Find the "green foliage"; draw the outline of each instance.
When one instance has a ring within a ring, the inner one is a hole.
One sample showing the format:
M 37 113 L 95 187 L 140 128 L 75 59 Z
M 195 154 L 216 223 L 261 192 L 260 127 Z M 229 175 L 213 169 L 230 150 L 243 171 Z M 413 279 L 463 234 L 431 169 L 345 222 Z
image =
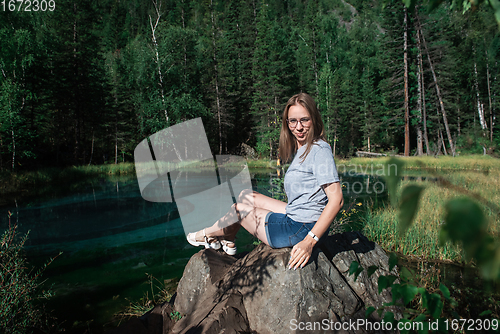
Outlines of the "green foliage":
M 481 4 L 485 3 L 490 5 L 494 12 L 494 16 L 500 27 L 500 0 L 463 0 L 461 4 L 455 0 L 448 0 L 447 2 L 453 7 L 459 5 L 463 8 L 463 13 L 471 10 Z M 435 10 L 444 0 L 429 0 L 425 2 L 428 12 Z M 416 4 L 420 2 L 419 0 L 402 0 L 406 7 L 413 8 Z
M 356 280 L 359 275 L 363 270 L 363 269 L 357 261 L 352 261 L 354 262 L 351 262 L 349 270 L 349 275 L 354 275 L 354 280 Z
M 40 277 L 45 268 L 54 260 L 52 259 L 40 269 L 36 271 L 30 270 L 23 250 L 28 234 L 20 238 L 17 232 L 17 225 L 9 225 L 9 227 L 2 235 L 0 241 L 0 331 L 3 333 L 14 333 L 18 334 L 31 332 L 36 328 L 41 329 L 47 325 L 47 316 L 39 300 L 50 298 L 52 292 L 48 291 L 41 291 L 41 284 Z M 9 212 L 9 223 L 11 214 Z
M 498 281 L 500 277 L 500 249 L 499 242 L 489 232 L 488 221 L 480 205 L 476 202 L 468 198 L 455 198 L 448 201 L 445 205 L 445 219 L 441 229 L 439 237 L 441 246 L 448 242 L 461 244 L 463 248 L 468 261 L 473 260 L 479 268 L 483 278 L 490 281 Z M 451 291 L 441 282 L 437 291 L 431 291 L 421 286 L 413 271 L 404 267 L 400 267 L 399 277 L 392 275 L 380 275 L 378 281 L 378 290 L 380 294 L 384 289 L 391 288 L 392 302 L 378 309 L 380 315 L 388 306 L 397 306 L 403 309 L 403 318 L 399 322 L 421 322 L 428 323 L 435 320 L 439 327 L 432 330 L 443 331 L 446 327 L 446 318 L 443 318 L 443 312 L 446 308 L 457 320 L 461 317 L 454 311 L 454 307 L 457 303 L 451 296 Z M 400 232 L 404 234 L 411 224 L 418 206 L 423 187 L 410 185 L 403 189 L 400 200 L 399 213 L 400 220 L 399 224 Z M 396 203 L 398 195 L 395 189 L 398 179 L 394 176 L 386 176 L 392 203 Z M 358 275 L 363 270 L 356 261 L 352 261 L 349 273 Z M 499 215 L 500 211 L 496 206 L 479 197 L 484 205 Z M 389 265 L 390 269 L 397 265 L 397 256 L 391 253 L 389 257 Z M 430 327 L 424 325 L 424 329 L 419 329 L 418 333 L 428 333 Z M 386 312 L 384 319 L 394 320 L 392 313 Z M 366 316 L 372 313 L 375 309 L 371 307 L 366 310 Z M 402 165 L 391 158 L 390 163 Z M 373 268 L 368 268 L 369 274 L 374 272 Z M 480 314 L 489 314 L 488 310 Z
M 442 228 L 440 236 L 440 242 L 443 243 L 449 241 L 453 243 L 459 243 L 463 246 L 467 260 L 474 259 L 479 267 L 484 278 L 490 280 L 496 280 L 500 279 L 500 248 L 497 240 L 488 232 L 488 222 L 480 206 L 475 202 L 467 198 L 459 198 L 449 201 L 446 205 L 445 223 Z
M 142 298 L 137 301 L 130 301 L 130 304 L 122 311 L 116 314 L 117 318 L 127 319 L 134 317 L 140 317 L 152 309 L 156 306 L 170 301 L 179 282 L 175 279 L 169 279 L 161 281 L 151 275 L 146 273 L 148 278 L 146 284 L 149 285 L 150 291 L 147 291 Z M 176 311 L 169 314 L 172 320 L 177 321 L 183 316 Z
M 491 152 L 490 147 L 493 151 L 496 147 L 495 143 L 491 143 L 488 137 L 484 136 L 484 132 L 477 129 L 471 129 L 464 132 L 461 136 L 457 138 L 457 149 L 460 154 L 482 154 Z
M 270 182 L 271 182 L 271 197 L 278 200 L 285 202 L 288 202 L 286 194 L 284 188 L 284 179 L 283 177 L 280 177 L 276 178 L 272 178 Z
M 393 207 L 395 207 L 397 203 L 397 190 L 403 174 L 404 162 L 399 159 L 391 158 L 383 163 L 383 175 L 387 185 L 388 191 L 390 195 L 390 200 Z
M 399 229 L 400 234 L 404 234 L 412 224 L 413 220 L 418 209 L 419 202 L 420 196 L 424 188 L 420 186 L 411 185 L 404 188 L 401 196 L 399 210 Z
M 446 109 L 452 136 L 463 153 L 496 149 L 477 120 L 478 106 L 483 105 L 487 126 L 498 109 L 500 82 L 495 76 L 499 71 L 500 38 L 493 13 L 498 11 L 500 1 L 454 1 L 445 1 L 449 6 L 434 6 L 441 1 L 388 0 L 379 2 L 327 0 L 303 2 L 274 1 L 164 1 L 143 3 L 139 1 L 86 1 L 78 3 L 61 0 L 53 12 L 24 13 L 8 12 L 0 23 L 0 169 L 9 169 L 130 162 L 136 144 L 156 131 L 191 118 L 202 117 L 213 152 L 233 153 L 243 141 L 256 149 L 262 157 L 276 158 L 283 106 L 291 95 L 302 91 L 314 96 L 323 117 L 326 140 L 334 146 L 336 155 L 351 156 L 358 150 L 401 152 L 404 140 L 403 115 L 403 36 L 406 32 L 408 42 L 410 130 L 412 144 L 416 141 L 417 127 L 427 126 L 430 153 L 436 153 L 440 136 L 443 132 L 442 117 L 435 112 L 438 101 L 425 52 L 419 52 L 417 40 L 417 21 L 422 23 Z M 419 97 L 417 56 L 421 53 L 424 59 L 422 83 L 428 119 L 424 122 L 418 105 Z M 404 32 L 405 3 L 407 7 L 407 28 Z M 493 137 L 498 138 L 499 127 L 493 128 Z M 464 129 L 470 129 L 471 135 L 464 135 Z
M 182 314 L 179 313 L 181 312 L 175 311 L 174 312 L 170 312 L 169 315 L 172 320 L 177 321 L 181 319 L 182 318 Z

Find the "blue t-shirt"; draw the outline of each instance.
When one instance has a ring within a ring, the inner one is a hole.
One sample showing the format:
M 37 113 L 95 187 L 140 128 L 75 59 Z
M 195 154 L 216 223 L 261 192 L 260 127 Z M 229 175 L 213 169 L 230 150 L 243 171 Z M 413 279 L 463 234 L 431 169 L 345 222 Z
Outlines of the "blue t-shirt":
M 322 140 L 319 140 L 314 143 L 309 153 L 303 162 L 301 156 L 307 147 L 305 145 L 298 149 L 294 158 L 285 175 L 284 184 L 285 189 L 288 199 L 288 204 L 286 207 L 286 214 L 292 219 L 298 222 L 307 223 L 316 222 L 319 218 L 328 201 L 326 194 L 321 187 L 322 185 L 341 181 L 338 175 L 331 148 L 329 144 Z

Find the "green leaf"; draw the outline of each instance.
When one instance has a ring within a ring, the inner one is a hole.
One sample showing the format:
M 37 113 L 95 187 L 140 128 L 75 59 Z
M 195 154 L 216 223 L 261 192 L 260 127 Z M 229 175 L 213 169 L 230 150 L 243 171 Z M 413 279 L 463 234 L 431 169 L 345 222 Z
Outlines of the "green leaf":
M 412 321 L 417 322 L 421 322 L 425 321 L 426 317 L 424 314 L 420 314 Z
M 404 329 L 405 328 L 404 324 L 412 322 L 410 320 L 402 318 L 399 322 L 403 324 L 401 327 L 400 333 L 410 333 L 410 330 Z M 407 326 L 405 327 L 409 327 L 411 326 Z
M 387 275 L 385 276 L 380 276 L 378 280 L 378 290 L 379 294 L 385 289 L 391 286 L 393 283 L 397 278 L 396 276 L 391 275 Z
M 422 323 L 422 325 L 421 330 L 420 327 L 417 331 L 418 334 L 428 334 L 429 332 L 429 324 L 426 322 Z
M 375 307 L 371 306 L 367 308 L 365 312 L 365 318 L 367 318 L 376 310 Z
M 442 3 L 443 0 L 429 0 L 427 8 L 427 10 L 429 13 L 433 11 L 434 9 L 438 7 L 440 3 Z
M 416 0 L 402 0 L 403 3 L 407 8 L 412 9 L 414 6 L 416 2 Z
M 392 157 L 384 163 L 383 175 L 384 173 L 384 178 L 386 182 L 389 193 L 391 204 L 392 206 L 396 207 L 397 203 L 397 191 L 401 178 L 403 171 L 404 166 L 404 162 L 398 159 Z
M 443 307 L 443 303 L 440 295 L 435 293 L 428 295 L 428 297 L 427 304 L 430 315 L 435 319 L 439 318 L 442 312 Z
M 419 200 L 422 192 L 424 188 L 420 186 L 414 185 L 409 185 L 403 189 L 400 203 L 399 212 L 399 234 L 402 235 L 406 232 L 411 225 L 418 208 Z
M 483 245 L 485 240 L 484 239 L 487 234 L 487 222 L 483 212 L 477 203 L 467 198 L 451 199 L 445 206 L 445 222 L 440 232 L 440 241 L 442 245 L 448 240 L 454 243 L 462 243 L 466 256 L 469 261 Z
M 404 304 L 406 305 L 408 304 L 414 299 L 418 292 L 418 288 L 415 286 L 407 284 L 403 285 L 402 285 L 400 289 L 399 289 L 403 299 Z
M 491 310 L 487 310 L 479 314 L 479 316 L 485 316 L 491 314 L 492 312 Z
M 393 312 L 386 312 L 383 319 L 386 323 L 387 322 L 393 323 L 395 319 L 394 316 Z
M 392 300 L 391 304 L 393 305 L 397 303 L 402 297 L 401 291 L 401 285 L 399 284 L 393 284 L 391 287 Z
M 402 279 L 402 280 L 406 282 L 411 281 L 414 276 L 414 273 L 405 267 L 402 267 L 400 271 L 400 275 Z
M 495 13 L 495 17 L 498 25 L 500 26 L 500 0 L 489 0 L 489 2 L 490 6 L 494 9 Z
M 372 277 L 370 276 L 374 274 L 372 273 L 376 273 L 374 272 L 380 267 L 373 265 L 371 266 L 367 269 L 367 270 L 368 277 Z
M 422 298 L 422 307 L 425 309 L 429 308 L 428 307 L 428 300 L 430 296 L 426 289 L 421 287 L 422 288 L 418 288 L 418 292 L 421 294 Z
M 392 270 L 398 263 L 398 256 L 394 253 L 391 252 L 389 255 L 389 262 L 388 260 L 389 266 L 389 271 L 393 271 Z
M 439 288 L 441 292 L 442 292 L 445 299 L 448 300 L 450 299 L 450 292 L 448 288 L 442 283 L 441 282 Z
M 359 275 L 364 269 L 357 261 L 352 261 L 349 270 L 349 275 L 353 275 L 354 273 L 354 281 L 356 281 Z

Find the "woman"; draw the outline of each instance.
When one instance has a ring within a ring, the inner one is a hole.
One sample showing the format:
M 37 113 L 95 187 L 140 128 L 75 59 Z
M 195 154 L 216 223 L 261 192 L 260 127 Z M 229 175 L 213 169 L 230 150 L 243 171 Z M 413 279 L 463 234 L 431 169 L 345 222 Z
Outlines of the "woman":
M 288 200 L 288 204 L 255 192 L 244 191 L 240 194 L 237 203 L 233 205 L 227 214 L 210 227 L 187 236 L 188 242 L 193 245 L 216 249 L 221 245 L 228 255 L 237 253 L 234 243 L 235 235 L 241 226 L 266 244 L 274 248 L 293 247 L 288 265 L 290 269 L 302 268 L 309 260 L 314 246 L 322 236 L 326 236 L 330 225 L 344 203 L 339 179 L 330 146 L 324 141 L 323 123 L 314 101 L 308 94 L 300 93 L 290 98 L 284 110 L 280 138 L 279 151 L 281 159 L 285 162 L 292 161 L 285 175 L 284 185 Z

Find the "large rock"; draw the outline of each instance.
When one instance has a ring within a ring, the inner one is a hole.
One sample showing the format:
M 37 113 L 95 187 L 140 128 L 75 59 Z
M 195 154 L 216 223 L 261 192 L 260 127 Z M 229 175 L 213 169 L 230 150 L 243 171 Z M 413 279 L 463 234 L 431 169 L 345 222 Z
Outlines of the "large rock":
M 199 307 L 200 296 L 204 295 L 207 290 L 213 288 L 213 284 L 220 280 L 223 276 L 238 259 L 231 256 L 227 256 L 223 253 L 218 252 L 212 249 L 205 249 L 193 255 L 185 269 L 182 277 L 178 285 L 176 298 L 174 304 L 176 310 L 182 314 L 189 314 Z
M 302 323 L 307 332 L 311 332 L 306 324 L 317 324 L 315 333 L 332 332 L 336 324 L 356 323 L 358 319 L 363 320 L 367 306 L 379 307 L 393 299 L 388 291 L 378 295 L 377 281 L 379 276 L 389 274 L 387 256 L 383 250 L 358 232 L 350 232 L 329 237 L 322 247 L 315 249 L 311 261 L 302 269 L 288 271 L 287 266 L 291 248 L 274 249 L 262 244 L 241 259 L 236 260 L 226 255 L 210 250 L 202 250 L 191 258 L 180 281 L 175 302 L 176 310 L 186 315 L 173 327 L 172 333 L 217 333 L 221 332 L 228 333 L 300 333 L 298 325 Z M 365 269 L 375 264 L 380 268 L 370 277 L 363 271 L 355 282 L 354 277 L 348 274 L 350 263 L 356 259 Z M 339 332 L 344 333 L 374 332 L 351 326 L 343 326 Z M 374 312 L 369 320 L 373 323 L 381 320 Z M 393 308 L 395 312 L 398 318 L 398 310 Z

